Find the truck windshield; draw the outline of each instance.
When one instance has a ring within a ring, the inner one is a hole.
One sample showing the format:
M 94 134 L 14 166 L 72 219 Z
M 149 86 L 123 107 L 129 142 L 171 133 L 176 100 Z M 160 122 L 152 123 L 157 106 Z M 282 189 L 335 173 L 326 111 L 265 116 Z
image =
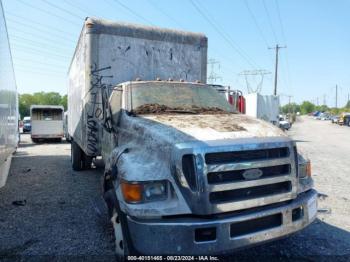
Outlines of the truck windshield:
M 224 94 L 220 94 L 217 90 L 209 86 L 197 84 L 171 83 L 156 83 L 152 82 L 148 83 L 133 84 L 131 92 L 132 94 L 132 112 L 137 114 L 158 113 L 207 113 L 211 114 L 224 113 L 233 113 L 235 112 L 233 108 L 227 101 Z

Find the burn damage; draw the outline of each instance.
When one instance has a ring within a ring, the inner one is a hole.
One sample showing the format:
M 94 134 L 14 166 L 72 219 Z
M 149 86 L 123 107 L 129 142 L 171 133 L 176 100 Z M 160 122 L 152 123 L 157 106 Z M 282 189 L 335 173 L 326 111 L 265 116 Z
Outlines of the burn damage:
M 233 113 L 225 111 L 217 107 L 202 107 L 194 106 L 194 105 L 190 107 L 170 107 L 165 105 L 155 104 L 144 104 L 132 110 L 132 114 L 136 115 L 151 114 L 205 114 L 233 114 Z

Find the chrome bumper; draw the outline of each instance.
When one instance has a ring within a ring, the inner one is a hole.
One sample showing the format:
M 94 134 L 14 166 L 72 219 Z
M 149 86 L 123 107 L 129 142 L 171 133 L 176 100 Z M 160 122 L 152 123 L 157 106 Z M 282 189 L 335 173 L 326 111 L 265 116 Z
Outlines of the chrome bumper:
M 153 255 L 180 254 L 192 255 L 207 254 L 219 254 L 228 253 L 236 249 L 258 244 L 285 236 L 300 230 L 307 226 L 316 218 L 317 206 L 317 193 L 314 189 L 301 194 L 295 199 L 286 204 L 273 207 L 258 208 L 258 211 L 244 212 L 217 219 L 199 218 L 181 218 L 150 220 L 144 220 L 128 217 L 128 226 L 132 243 L 135 249 L 140 253 Z

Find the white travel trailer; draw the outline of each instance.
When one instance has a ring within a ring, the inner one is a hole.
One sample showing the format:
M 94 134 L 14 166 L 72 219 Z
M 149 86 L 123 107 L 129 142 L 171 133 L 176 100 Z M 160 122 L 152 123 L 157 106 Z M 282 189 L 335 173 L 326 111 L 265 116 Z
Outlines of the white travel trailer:
M 4 16 L 1 1 L 0 4 L 0 79 L 0 188 L 5 185 L 8 175 L 11 163 L 12 155 L 15 151 L 17 147 L 19 139 L 18 132 L 18 102 L 17 91 L 13 67 L 11 53 L 8 38 L 5 19 Z
M 43 105 L 32 105 L 30 109 L 31 119 L 31 137 L 33 142 L 38 142 L 39 140 L 50 139 L 59 141 L 63 138 L 64 134 L 63 128 L 64 116 L 64 110 L 63 106 Z

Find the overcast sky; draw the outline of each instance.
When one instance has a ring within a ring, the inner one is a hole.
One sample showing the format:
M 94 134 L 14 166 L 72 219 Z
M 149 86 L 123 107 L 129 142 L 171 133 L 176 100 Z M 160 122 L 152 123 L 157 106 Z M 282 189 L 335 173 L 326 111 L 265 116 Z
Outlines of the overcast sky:
M 247 92 L 245 78 L 238 74 L 243 71 L 262 69 L 272 73 L 265 76 L 262 90 L 262 94 L 273 94 L 274 63 L 274 51 L 267 48 L 279 44 L 288 48 L 280 50 L 279 84 L 278 93 L 285 95 L 292 95 L 296 102 L 307 100 L 315 102 L 317 97 L 321 105 L 325 99 L 329 106 L 335 106 L 335 84 L 339 86 L 339 106 L 345 104 L 350 88 L 349 62 L 350 58 L 349 46 L 350 40 L 350 1 L 332 0 L 219 0 L 94 0 L 3 0 L 19 93 L 31 93 L 39 91 L 55 91 L 66 94 L 66 74 L 85 16 L 92 16 L 109 19 L 205 33 L 209 40 L 209 57 L 220 63 L 214 66 L 215 73 L 221 77 L 217 82 Z M 252 89 L 258 84 L 261 77 L 248 76 Z M 282 102 L 286 102 L 287 98 L 283 95 Z M 209 64 L 208 73 L 212 72 Z

